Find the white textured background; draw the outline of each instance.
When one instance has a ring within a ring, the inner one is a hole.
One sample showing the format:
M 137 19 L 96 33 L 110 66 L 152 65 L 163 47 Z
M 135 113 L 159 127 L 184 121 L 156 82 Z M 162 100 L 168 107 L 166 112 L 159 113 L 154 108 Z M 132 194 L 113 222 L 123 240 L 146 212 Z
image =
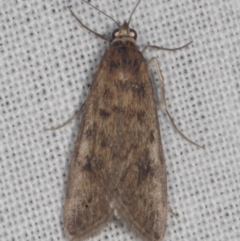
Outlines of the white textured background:
M 71 15 L 66 6 L 72 5 L 74 11 L 84 23 L 92 29 L 109 37 L 116 26 L 112 21 L 80 1 L 36 0 L 1 0 L 0 5 L 0 162 L 0 241 L 30 241 L 41 240 L 48 241 L 65 240 L 62 227 L 62 212 L 68 167 L 80 121 L 76 119 L 62 129 L 52 132 L 43 131 L 44 127 L 57 126 L 72 116 L 79 108 L 87 96 L 94 72 L 107 47 L 105 43 L 81 27 Z M 166 1 L 142 0 L 132 19 L 131 25 L 138 33 L 138 46 L 142 49 L 147 43 L 168 47 L 178 47 L 192 40 L 193 44 L 187 48 L 176 52 L 156 51 L 147 51 L 147 57 L 155 56 L 159 59 L 165 81 L 166 95 L 169 110 L 179 128 L 191 139 L 206 146 L 205 150 L 199 149 L 185 141 L 175 131 L 159 109 L 159 118 L 168 174 L 168 196 L 171 207 L 180 216 L 176 218 L 169 213 L 167 231 L 164 241 L 240 241 L 240 73 L 240 0 L 172 0 Z M 99 7 L 118 21 L 126 20 L 137 1 L 109 1 L 91 0 L 92 4 Z M 92 240 L 138 240 L 135 234 L 129 231 L 125 225 L 118 221 L 108 226 Z

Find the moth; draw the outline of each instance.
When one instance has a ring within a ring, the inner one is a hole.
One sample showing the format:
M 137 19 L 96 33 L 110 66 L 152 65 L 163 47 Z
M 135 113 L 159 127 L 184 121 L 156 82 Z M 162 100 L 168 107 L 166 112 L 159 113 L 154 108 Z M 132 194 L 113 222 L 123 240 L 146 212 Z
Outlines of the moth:
M 111 41 L 91 30 L 80 21 L 69 7 L 72 14 L 83 27 L 109 43 L 108 47 L 98 67 L 92 82 L 89 93 L 84 105 L 80 127 L 70 165 L 66 189 L 66 196 L 64 210 L 64 227 L 66 235 L 71 240 L 83 240 L 97 234 L 108 222 L 114 216 L 121 218 L 144 240 L 153 241 L 161 241 L 165 235 L 168 205 L 167 200 L 167 184 L 165 163 L 160 134 L 156 102 L 152 84 L 148 70 L 148 64 L 136 45 L 137 32 L 128 27 L 133 13 L 140 1 L 139 0 L 128 21 L 120 25 L 116 23 L 120 27 L 113 32 Z M 166 107 L 163 87 L 163 81 L 160 72 L 160 77 L 162 92 L 162 102 Z M 158 49 L 173 50 L 154 46 L 146 46 Z M 165 106 L 166 114 L 171 118 Z

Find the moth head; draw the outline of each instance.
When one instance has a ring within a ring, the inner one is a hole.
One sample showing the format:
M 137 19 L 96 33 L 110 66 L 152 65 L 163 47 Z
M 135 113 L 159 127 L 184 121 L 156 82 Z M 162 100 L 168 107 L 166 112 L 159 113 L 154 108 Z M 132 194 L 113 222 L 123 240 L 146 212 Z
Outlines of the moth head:
M 130 28 L 129 27 L 128 23 L 127 22 L 123 22 L 125 23 L 119 27 L 120 28 L 114 30 L 112 34 L 112 41 L 117 40 L 123 39 L 136 40 L 137 38 L 137 34 L 135 30 Z

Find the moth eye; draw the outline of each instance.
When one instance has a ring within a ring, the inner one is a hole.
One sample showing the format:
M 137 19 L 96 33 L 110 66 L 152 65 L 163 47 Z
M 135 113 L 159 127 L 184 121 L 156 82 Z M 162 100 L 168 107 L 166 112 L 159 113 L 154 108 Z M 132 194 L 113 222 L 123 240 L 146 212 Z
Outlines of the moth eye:
M 135 39 L 136 41 L 137 37 L 137 33 L 134 29 L 130 29 L 130 35 L 129 33 L 130 37 L 131 37 Z
M 115 29 L 112 34 L 112 39 L 114 39 L 119 36 L 119 29 Z

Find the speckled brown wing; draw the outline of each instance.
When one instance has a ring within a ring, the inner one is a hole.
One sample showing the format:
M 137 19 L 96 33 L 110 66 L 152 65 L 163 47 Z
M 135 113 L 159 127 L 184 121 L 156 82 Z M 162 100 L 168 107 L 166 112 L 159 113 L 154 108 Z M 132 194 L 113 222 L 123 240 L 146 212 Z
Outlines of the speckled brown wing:
M 93 236 L 99 232 L 102 227 L 106 225 L 108 221 L 112 216 L 113 212 L 108 197 L 108 190 L 109 158 L 104 148 L 104 138 L 109 122 L 105 120 L 104 101 L 108 93 L 102 93 L 99 89 L 107 81 L 106 76 L 107 69 L 99 67 L 96 73 L 85 104 L 79 133 L 77 139 L 72 159 L 70 163 L 69 171 L 66 190 L 66 196 L 64 208 L 64 229 L 67 236 L 70 240 L 78 241 Z M 105 63 L 104 57 L 101 64 Z
M 107 223 L 113 212 L 127 221 L 132 228 L 141 235 L 144 240 L 161 240 L 165 232 L 167 208 L 166 191 L 166 177 L 163 153 L 161 145 L 157 113 L 152 86 L 144 58 L 133 43 L 118 41 L 107 50 L 99 66 L 95 76 L 87 99 L 73 158 L 71 162 L 67 186 L 67 192 L 64 215 L 65 231 L 72 240 L 81 240 L 99 231 L 102 226 Z
M 165 163 L 160 136 L 159 125 L 155 100 L 153 90 L 146 63 L 142 55 L 133 44 L 129 44 L 118 42 L 115 46 L 112 56 L 115 61 L 109 64 L 110 67 L 108 72 L 113 74 L 112 83 L 115 86 L 116 92 L 113 99 L 117 102 L 110 105 L 106 119 L 114 118 L 114 124 L 110 133 L 115 133 L 108 139 L 108 143 L 112 143 L 110 150 L 109 186 L 108 187 L 109 197 L 118 216 L 123 217 L 135 231 L 137 231 L 144 240 L 162 240 L 166 227 L 167 205 L 167 189 Z

